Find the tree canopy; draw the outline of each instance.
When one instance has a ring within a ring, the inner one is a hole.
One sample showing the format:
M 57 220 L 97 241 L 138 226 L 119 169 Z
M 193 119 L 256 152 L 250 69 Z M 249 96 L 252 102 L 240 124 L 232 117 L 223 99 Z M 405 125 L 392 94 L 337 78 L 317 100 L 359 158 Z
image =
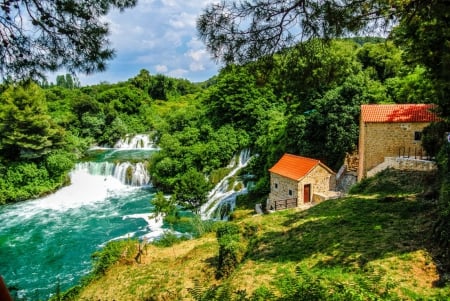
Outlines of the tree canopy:
M 113 8 L 117 8 L 121 10 L 134 6 L 138 0 L 116 0 L 86 1 L 63 0 L 51 1 L 20 0 L 9 0 L 0 2 L 0 75 L 4 78 L 20 79 L 29 78 L 43 78 L 46 71 L 54 71 L 64 67 L 70 72 L 80 71 L 87 73 L 104 70 L 106 66 L 106 61 L 113 57 L 114 51 L 110 48 L 108 38 L 108 24 L 103 21 L 101 17 L 105 15 Z
M 350 33 L 360 32 L 364 29 L 374 29 L 387 28 L 394 20 L 400 8 L 397 4 L 404 3 L 410 1 L 394 1 L 378 0 L 356 1 L 337 1 L 285 0 L 267 1 L 262 0 L 240 1 L 224 1 L 212 4 L 205 9 L 197 21 L 197 27 L 200 37 L 206 44 L 213 57 L 226 63 L 242 63 L 266 56 L 314 37 L 330 38 L 344 36 Z

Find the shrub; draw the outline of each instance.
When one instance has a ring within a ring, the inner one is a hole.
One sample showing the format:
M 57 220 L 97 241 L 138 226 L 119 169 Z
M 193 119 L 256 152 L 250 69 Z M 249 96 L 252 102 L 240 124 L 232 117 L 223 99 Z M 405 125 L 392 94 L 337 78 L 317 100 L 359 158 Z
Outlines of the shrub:
M 171 231 L 164 231 L 164 234 L 152 243 L 155 245 L 161 247 L 169 247 L 174 245 L 175 244 L 188 239 L 188 237 L 184 236 L 178 236 L 174 233 Z
M 120 240 L 118 241 L 114 241 L 108 242 L 104 248 L 92 254 L 93 264 L 94 268 L 91 274 L 94 278 L 105 274 L 109 267 L 116 263 L 121 259 L 129 259 L 136 254 L 138 242 L 135 240 Z
M 222 227 L 218 228 L 216 232 L 216 236 L 219 244 L 219 253 L 218 264 L 216 274 L 216 278 L 224 278 L 229 276 L 234 270 L 242 260 L 246 251 L 246 247 L 243 240 L 239 226 L 233 223 L 225 223 Z

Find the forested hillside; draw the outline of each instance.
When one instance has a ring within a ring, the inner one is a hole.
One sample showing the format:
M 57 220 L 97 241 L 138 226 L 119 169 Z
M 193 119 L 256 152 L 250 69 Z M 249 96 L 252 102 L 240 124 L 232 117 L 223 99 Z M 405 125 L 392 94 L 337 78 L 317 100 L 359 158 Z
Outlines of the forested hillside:
M 374 38 L 345 39 L 324 43 L 318 40 L 302 43 L 272 57 L 241 66 L 230 65 L 207 82 L 194 84 L 186 80 L 170 78 L 161 74 L 152 75 L 144 69 L 133 78 L 123 82 L 82 87 L 69 75 L 57 77 L 57 84 L 41 83 L 5 84 L 1 86 L 0 144 L 2 177 L 0 181 L 0 203 L 12 202 L 33 198 L 51 191 L 67 182 L 67 173 L 88 147 L 95 145 L 112 145 L 120 138 L 133 133 L 151 133 L 162 150 L 152 159 L 151 168 L 154 184 L 164 191 L 172 193 L 184 204 L 194 206 L 202 203 L 211 184 L 205 181 L 205 177 L 218 173 L 238 150 L 249 147 L 258 155 L 252 162 L 249 172 L 256 176 L 257 184 L 253 192 L 262 196 L 268 192 L 268 169 L 284 151 L 320 159 L 336 170 L 339 168 L 346 153 L 355 150 L 358 134 L 359 106 L 368 103 L 431 103 L 435 100 L 433 88 L 421 65 L 407 65 L 403 62 L 401 50 L 388 41 Z

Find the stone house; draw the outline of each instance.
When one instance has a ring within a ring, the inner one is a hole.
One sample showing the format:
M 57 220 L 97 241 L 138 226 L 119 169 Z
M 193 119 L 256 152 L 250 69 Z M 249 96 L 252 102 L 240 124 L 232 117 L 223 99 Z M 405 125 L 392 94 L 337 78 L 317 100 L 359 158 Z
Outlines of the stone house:
M 435 106 L 431 104 L 372 104 L 372 105 L 361 105 L 359 143 L 358 149 L 359 159 L 358 172 L 357 176 L 359 181 L 365 177 L 371 175 L 371 171 L 382 164 L 386 158 L 409 158 L 420 159 L 426 156 L 421 145 L 421 134 L 423 129 L 432 122 L 438 120 L 437 116 L 432 110 Z
M 328 193 L 334 190 L 336 185 L 336 177 L 334 172 L 319 160 L 288 154 L 284 154 L 278 162 L 273 167 L 269 169 L 270 175 L 270 184 L 271 190 L 267 202 L 267 210 L 277 210 L 304 206 L 327 198 Z

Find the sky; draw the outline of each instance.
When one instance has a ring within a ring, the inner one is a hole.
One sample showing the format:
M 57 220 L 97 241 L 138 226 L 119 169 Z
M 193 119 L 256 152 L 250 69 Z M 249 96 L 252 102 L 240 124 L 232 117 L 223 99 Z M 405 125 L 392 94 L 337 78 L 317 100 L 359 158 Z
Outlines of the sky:
M 212 60 L 204 45 L 198 38 L 196 27 L 196 20 L 198 16 L 207 5 L 218 1 L 210 0 L 138 0 L 138 5 L 121 13 L 117 10 L 112 11 L 105 17 L 105 21 L 109 23 L 111 47 L 115 49 L 116 55 L 108 64 L 106 71 L 90 75 L 76 74 L 82 86 L 97 84 L 101 82 L 115 83 L 127 80 L 137 75 L 142 68 L 149 71 L 151 75 L 162 74 L 176 78 L 183 78 L 195 82 L 205 81 L 218 73 L 220 66 Z M 55 82 L 56 75 L 65 73 L 60 72 L 48 77 L 50 82 Z

